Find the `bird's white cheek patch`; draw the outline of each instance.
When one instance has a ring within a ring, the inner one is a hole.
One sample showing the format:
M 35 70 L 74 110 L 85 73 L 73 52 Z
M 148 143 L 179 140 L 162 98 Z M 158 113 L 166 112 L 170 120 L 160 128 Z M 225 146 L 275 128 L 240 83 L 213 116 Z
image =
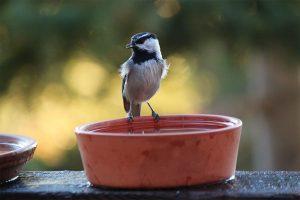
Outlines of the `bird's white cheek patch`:
M 141 48 L 143 48 L 150 52 L 156 52 L 158 58 L 161 59 L 162 59 L 161 51 L 160 48 L 159 43 L 157 39 L 149 38 L 151 39 L 146 40 Z

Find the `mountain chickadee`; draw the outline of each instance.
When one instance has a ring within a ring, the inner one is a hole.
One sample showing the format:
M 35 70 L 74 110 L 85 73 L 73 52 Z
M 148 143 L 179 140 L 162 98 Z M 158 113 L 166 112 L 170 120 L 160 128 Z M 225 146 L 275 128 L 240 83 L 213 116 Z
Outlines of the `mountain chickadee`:
M 144 32 L 133 35 L 131 38 L 131 42 L 125 46 L 132 49 L 132 55 L 126 62 L 121 65 L 120 72 L 122 79 L 123 77 L 122 86 L 122 92 L 124 108 L 128 115 L 128 121 L 133 121 L 133 117 L 140 116 L 142 102 L 147 102 L 148 105 L 152 112 L 152 117 L 157 121 L 159 120 L 159 116 L 152 108 L 148 101 L 156 92 L 159 88 L 160 84 L 160 80 L 166 76 L 168 71 L 169 66 L 167 65 L 166 60 L 162 58 L 159 42 L 156 35 L 152 33 L 147 32 Z

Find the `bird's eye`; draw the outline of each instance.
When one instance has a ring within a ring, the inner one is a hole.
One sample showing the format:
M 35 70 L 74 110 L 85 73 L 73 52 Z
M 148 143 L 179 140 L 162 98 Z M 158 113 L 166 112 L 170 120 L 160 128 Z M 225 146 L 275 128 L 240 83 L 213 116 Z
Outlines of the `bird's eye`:
M 138 40 L 134 43 L 139 44 L 143 44 L 144 41 L 142 40 Z

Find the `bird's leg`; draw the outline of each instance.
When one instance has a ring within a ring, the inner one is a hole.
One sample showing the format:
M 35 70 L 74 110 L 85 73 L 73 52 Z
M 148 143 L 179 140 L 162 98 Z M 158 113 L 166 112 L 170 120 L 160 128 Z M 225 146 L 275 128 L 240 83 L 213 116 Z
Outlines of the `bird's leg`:
M 130 102 L 130 108 L 128 113 L 128 117 L 127 118 L 128 122 L 132 122 L 133 120 L 132 107 L 132 102 Z
M 159 115 L 155 112 L 149 103 L 148 101 L 147 103 L 148 105 L 151 110 L 153 119 L 156 121 L 159 121 L 160 119 Z

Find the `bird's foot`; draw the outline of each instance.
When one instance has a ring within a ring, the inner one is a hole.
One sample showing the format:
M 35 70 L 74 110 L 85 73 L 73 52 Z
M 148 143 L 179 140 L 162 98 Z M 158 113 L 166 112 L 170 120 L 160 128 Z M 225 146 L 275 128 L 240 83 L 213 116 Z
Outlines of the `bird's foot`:
M 148 101 L 147 103 L 148 105 L 151 110 L 153 119 L 154 119 L 157 123 L 160 119 L 159 115 L 155 112 L 149 103 Z
M 127 121 L 130 123 L 134 121 L 132 116 L 128 116 L 130 117 L 127 117 Z
M 152 116 L 155 121 L 158 122 L 160 119 L 159 115 L 157 113 L 153 112 L 152 111 Z
M 129 113 L 127 119 L 128 122 L 130 123 L 134 121 L 133 116 L 131 113 Z

